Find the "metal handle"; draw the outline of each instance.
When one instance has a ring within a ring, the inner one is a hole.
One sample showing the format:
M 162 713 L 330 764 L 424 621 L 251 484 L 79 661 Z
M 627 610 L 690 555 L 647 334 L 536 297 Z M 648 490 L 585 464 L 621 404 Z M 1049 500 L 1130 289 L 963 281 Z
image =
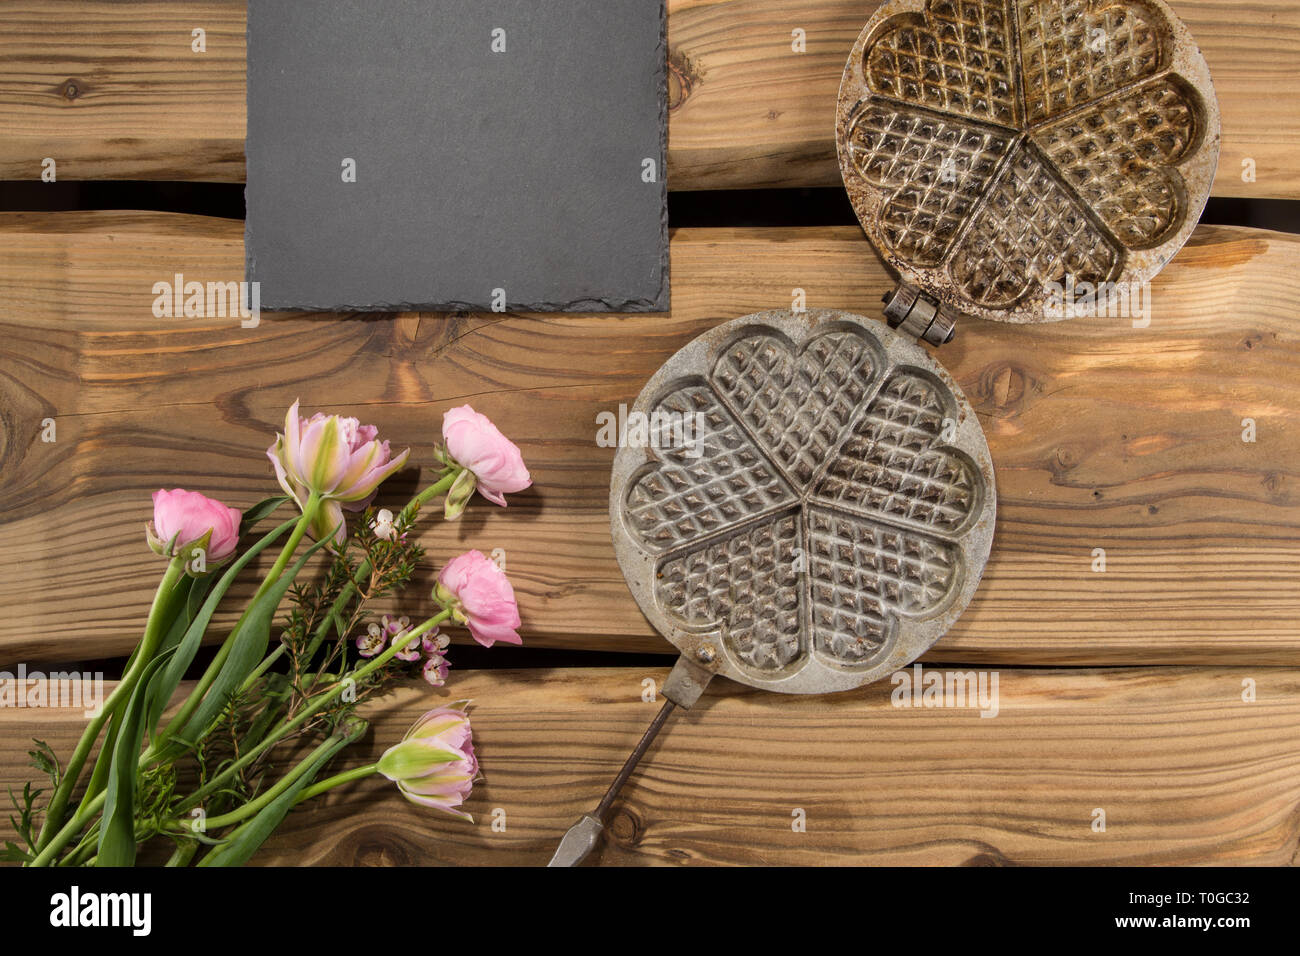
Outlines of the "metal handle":
M 619 772 L 594 811 L 584 815 L 567 831 L 548 866 L 553 867 L 572 867 L 583 861 L 595 847 L 604 828 L 604 817 L 643 756 L 671 715 L 679 707 L 687 709 L 696 702 L 713 676 L 713 672 L 681 657 L 676 663 L 663 688 L 664 704 Z

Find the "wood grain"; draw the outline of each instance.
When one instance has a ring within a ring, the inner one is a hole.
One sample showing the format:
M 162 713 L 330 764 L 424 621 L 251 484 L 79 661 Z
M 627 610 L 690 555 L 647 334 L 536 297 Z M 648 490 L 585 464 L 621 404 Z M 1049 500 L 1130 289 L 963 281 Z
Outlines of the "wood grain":
M 37 179 L 43 157 L 55 157 L 61 179 L 168 179 L 242 182 L 245 115 L 245 4 L 226 0 L 9 0 L 0 7 L 0 179 Z M 833 138 L 836 95 L 847 52 L 877 5 L 863 0 L 669 0 L 670 85 L 669 184 L 674 189 L 839 185 Z M 1173 0 L 1172 6 L 1194 32 L 1211 67 L 1222 112 L 1223 147 L 1214 195 L 1300 198 L 1300 110 L 1300 7 L 1284 0 Z M 207 30 L 207 53 L 191 53 L 191 30 Z M 1242 182 L 1242 160 L 1256 162 L 1256 181 Z M 792 51 L 794 29 L 806 32 L 806 53 Z
M 1137 668 L 1094 671 L 1000 671 L 997 717 L 983 720 L 975 710 L 896 708 L 887 683 L 832 697 L 784 697 L 716 683 L 693 711 L 676 715 L 625 790 L 593 861 L 604 865 L 783 864 L 1009 865 L 1080 864 L 1295 864 L 1300 859 L 1300 673 L 1295 668 Z M 472 697 L 476 747 L 485 775 L 466 805 L 477 822 L 465 824 L 410 805 L 383 779 L 366 780 L 293 813 L 255 859 L 261 865 L 540 865 L 547 861 L 564 829 L 595 804 L 658 707 L 640 699 L 643 678 L 664 679 L 659 669 L 460 672 L 440 697 L 426 688 L 404 687 L 372 709 L 373 731 L 335 765 L 338 770 L 374 761 L 435 699 Z M 75 711 L 0 710 L 0 787 L 28 780 L 25 751 L 34 732 L 66 754 L 83 724 Z M 1257 702 L 1240 699 L 1246 678 L 1256 681 Z M 806 813 L 806 833 L 791 830 L 796 807 Z M 1106 832 L 1091 829 L 1097 808 L 1105 811 Z M 494 811 L 504 811 L 505 832 L 493 831 Z
M 534 315 L 266 315 L 258 329 L 242 329 L 234 319 L 155 319 L 152 287 L 179 272 L 200 282 L 241 276 L 242 225 L 234 222 L 140 212 L 0 216 L 0 564 L 0 663 L 123 656 L 133 647 L 161 568 L 142 540 L 152 490 L 167 484 L 202 490 L 245 507 L 275 490 L 265 453 L 289 403 L 356 411 L 427 469 L 445 409 L 470 401 L 519 442 L 537 484 L 504 511 L 478 501 L 458 525 L 434 521 L 425 536 L 433 563 L 467 547 L 503 548 L 520 597 L 528 644 L 668 652 L 635 607 L 613 558 L 606 513 L 611 450 L 596 446 L 596 414 L 631 402 L 659 364 L 697 334 L 725 319 L 789 303 L 792 288 L 805 289 L 810 308 L 840 308 L 875 316 L 890 280 L 857 229 L 679 230 L 672 237 L 673 313 L 622 317 Z M 994 550 L 976 599 L 930 658 L 1007 664 L 1294 663 L 1300 644 L 1300 341 L 1293 310 L 1300 293 L 1300 239 L 1253 230 L 1203 227 L 1154 285 L 1151 327 L 1135 330 L 1128 319 L 1089 319 L 1029 328 L 970 322 L 938 354 L 976 408 L 993 452 L 1000 498 Z M 414 472 L 393 479 L 380 502 L 400 503 L 415 489 Z M 56 420 L 57 442 L 40 441 L 45 418 Z M 1242 442 L 1244 418 L 1256 421 L 1257 442 Z M 1095 548 L 1106 549 L 1106 572 L 1092 571 Z

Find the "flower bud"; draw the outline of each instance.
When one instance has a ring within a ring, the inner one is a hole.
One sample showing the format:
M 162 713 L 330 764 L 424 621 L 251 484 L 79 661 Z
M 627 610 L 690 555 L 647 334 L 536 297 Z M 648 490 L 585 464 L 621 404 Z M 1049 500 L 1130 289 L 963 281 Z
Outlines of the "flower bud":
M 236 551 L 242 515 L 240 511 L 196 492 L 175 489 L 158 491 L 153 494 L 154 515 L 146 530 L 149 547 L 157 553 L 169 557 L 182 556 L 195 576 L 209 571 L 228 560 Z

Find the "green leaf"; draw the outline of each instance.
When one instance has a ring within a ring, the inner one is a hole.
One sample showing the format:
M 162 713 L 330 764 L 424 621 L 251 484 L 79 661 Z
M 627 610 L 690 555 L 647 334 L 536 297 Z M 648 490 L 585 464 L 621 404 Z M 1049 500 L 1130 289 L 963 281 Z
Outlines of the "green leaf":
M 83 807 L 87 804 L 104 788 L 111 763 L 115 744 L 122 720 L 123 712 L 119 709 L 113 716 L 110 721 L 107 733 L 98 753 L 91 777 L 82 800 Z
M 293 807 L 301 791 L 311 784 L 318 773 L 335 754 L 364 733 L 368 724 L 358 720 L 355 726 L 344 736 L 339 738 L 315 758 L 300 777 L 274 800 L 234 831 L 224 846 L 209 853 L 198 865 L 204 867 L 242 866 L 265 841 Z
M 190 610 L 190 606 L 196 586 L 201 584 L 205 579 L 185 577 L 181 584 L 187 588 L 186 600 L 181 603 L 183 610 L 174 617 L 158 646 L 158 653 L 177 646 L 185 633 L 194 616 Z
M 186 626 L 197 616 L 212 584 L 216 579 L 215 575 L 204 575 L 190 579 L 190 589 L 187 597 L 185 618 Z
M 33 790 L 31 782 L 24 783 L 22 801 L 14 793 L 12 786 L 8 787 L 8 793 L 14 809 L 18 811 L 19 817 L 10 816 L 9 819 L 14 832 L 19 835 L 33 852 L 34 857 L 36 838 L 33 832 L 33 810 L 36 799 L 45 791 L 39 789 Z
M 261 711 L 250 723 L 242 738 L 242 746 L 249 749 L 261 743 L 267 732 L 281 720 L 283 715 L 282 702 L 293 693 L 293 684 L 285 675 L 271 671 L 266 676 L 260 697 L 264 704 Z
M 230 644 L 230 652 L 207 694 L 177 738 L 192 745 L 205 734 L 267 652 L 274 616 L 288 588 L 310 558 L 319 550 L 331 542 L 333 536 L 327 535 L 311 547 L 295 565 L 285 571 L 278 580 L 250 605 Z
M 148 708 L 148 723 L 152 735 L 157 733 L 161 715 L 198 651 L 207 628 L 220 602 L 240 571 L 256 556 L 290 529 L 299 519 L 294 518 L 285 522 L 254 544 L 229 567 L 209 594 L 178 643 L 176 653 L 151 693 Z
M 138 762 L 144 731 L 144 712 L 152 680 L 175 650 L 168 650 L 149 662 L 135 687 L 122 720 L 120 731 L 114 744 L 112 762 L 109 769 L 105 803 L 102 814 L 96 862 L 98 866 L 131 866 L 135 863 L 136 849 L 134 807 Z
M 241 535 L 251 530 L 255 525 L 278 509 L 278 508 L 292 499 L 286 495 L 268 497 L 252 506 L 244 512 L 241 520 L 240 531 Z
M 61 778 L 61 768 L 57 756 L 47 742 L 35 738 L 32 739 L 37 748 L 28 752 L 32 766 L 49 776 L 53 786 L 57 788 Z
M 7 862 L 23 863 L 31 861 L 35 857 L 11 841 L 6 841 L 4 850 L 0 852 L 0 861 Z

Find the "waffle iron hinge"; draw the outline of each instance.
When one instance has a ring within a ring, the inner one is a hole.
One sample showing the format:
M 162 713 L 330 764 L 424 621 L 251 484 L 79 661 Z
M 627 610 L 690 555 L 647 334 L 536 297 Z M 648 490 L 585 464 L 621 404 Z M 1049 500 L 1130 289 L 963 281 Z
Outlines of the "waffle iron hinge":
M 947 343 L 954 337 L 956 320 L 959 314 L 906 282 L 900 282 L 892 292 L 886 294 L 884 298 L 884 311 L 890 327 L 915 338 L 937 346 Z

